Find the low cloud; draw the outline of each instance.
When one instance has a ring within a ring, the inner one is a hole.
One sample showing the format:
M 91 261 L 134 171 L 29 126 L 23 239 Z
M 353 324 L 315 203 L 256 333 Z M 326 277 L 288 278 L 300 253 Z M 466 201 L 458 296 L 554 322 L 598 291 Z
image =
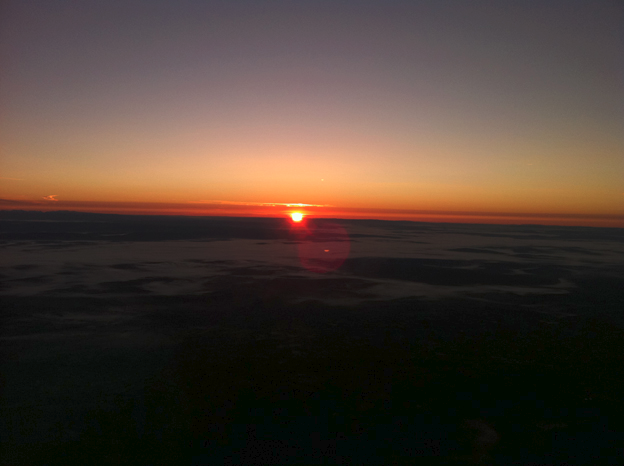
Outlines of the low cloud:
M 190 203 L 210 204 L 221 205 L 229 205 L 252 206 L 257 206 L 266 207 L 277 206 L 300 207 L 333 207 L 330 205 L 318 205 L 314 204 L 294 203 L 277 203 L 267 202 L 263 203 L 259 202 L 246 202 L 232 201 L 210 200 L 202 200 L 200 201 L 190 201 Z
M 55 198 L 59 195 L 50 195 L 42 198 L 43 200 L 50 201 L 57 201 L 59 200 Z
M 39 201 L 34 201 L 19 199 L 0 199 L 0 204 L 21 205 L 28 204 L 32 204 L 39 203 Z

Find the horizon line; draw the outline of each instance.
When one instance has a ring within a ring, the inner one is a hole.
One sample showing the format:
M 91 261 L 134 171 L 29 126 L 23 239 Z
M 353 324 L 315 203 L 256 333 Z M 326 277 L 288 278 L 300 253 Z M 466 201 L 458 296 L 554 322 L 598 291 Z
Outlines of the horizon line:
M 568 226 L 586 226 L 624 228 L 624 215 L 611 214 L 504 212 L 439 210 L 378 208 L 348 207 L 333 207 L 299 203 L 243 203 L 222 201 L 222 203 L 189 202 L 181 203 L 114 201 L 110 202 L 98 201 L 66 201 L 62 200 L 48 201 L 18 200 L 0 199 L 0 211 L 13 211 L 17 210 L 46 212 L 55 211 L 66 211 L 111 214 L 130 215 L 206 216 L 243 217 L 262 217 L 271 218 L 288 216 L 294 208 L 299 207 L 307 217 L 320 218 L 332 218 L 449 223 L 508 224 L 534 224 Z

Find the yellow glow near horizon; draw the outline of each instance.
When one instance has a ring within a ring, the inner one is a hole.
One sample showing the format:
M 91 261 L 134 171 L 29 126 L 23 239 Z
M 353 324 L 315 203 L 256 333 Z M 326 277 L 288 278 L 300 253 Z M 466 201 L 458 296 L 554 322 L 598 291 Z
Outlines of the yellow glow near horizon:
M 299 212 L 296 212 L 291 214 L 291 217 L 294 222 L 298 222 L 302 221 L 303 217 L 303 214 Z

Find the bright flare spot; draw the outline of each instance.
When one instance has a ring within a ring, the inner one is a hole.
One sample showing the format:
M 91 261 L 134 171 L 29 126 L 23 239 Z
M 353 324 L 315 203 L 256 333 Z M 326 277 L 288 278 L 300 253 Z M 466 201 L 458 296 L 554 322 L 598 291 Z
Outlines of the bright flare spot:
M 295 222 L 300 222 L 303 218 L 303 214 L 298 212 L 291 214 L 292 220 Z

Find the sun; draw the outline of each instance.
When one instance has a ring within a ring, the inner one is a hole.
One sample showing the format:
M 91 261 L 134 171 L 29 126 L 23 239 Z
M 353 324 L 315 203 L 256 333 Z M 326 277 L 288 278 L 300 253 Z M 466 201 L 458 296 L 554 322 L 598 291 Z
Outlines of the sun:
M 296 212 L 291 214 L 291 217 L 294 222 L 298 222 L 302 221 L 303 217 L 303 214 L 298 212 Z

